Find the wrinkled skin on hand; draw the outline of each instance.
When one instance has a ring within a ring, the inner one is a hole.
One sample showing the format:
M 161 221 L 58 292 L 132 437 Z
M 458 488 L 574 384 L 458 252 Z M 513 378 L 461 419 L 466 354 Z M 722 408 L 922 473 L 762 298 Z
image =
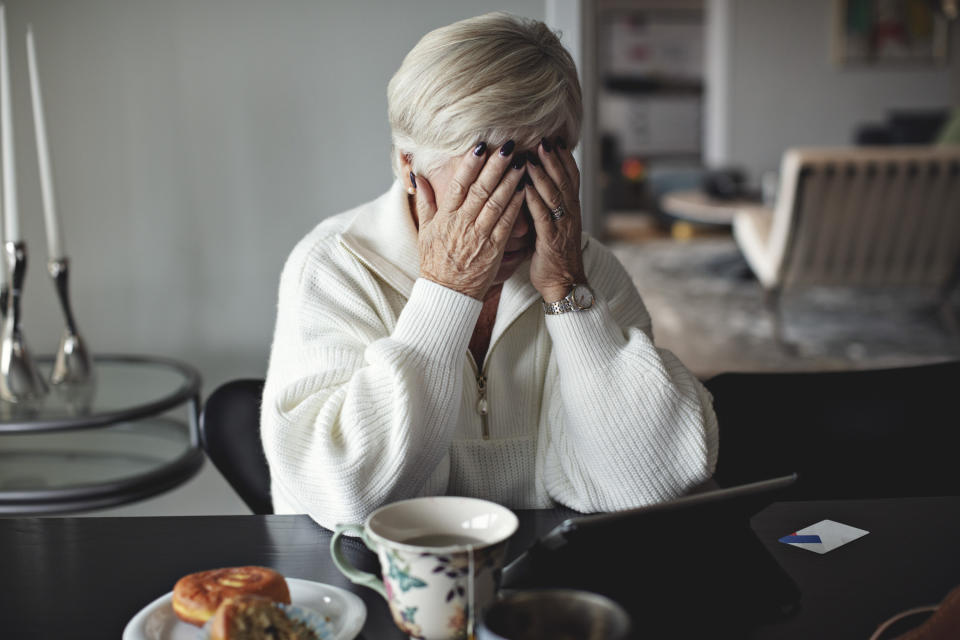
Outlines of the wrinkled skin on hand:
M 419 221 L 418 244 L 421 276 L 481 301 L 494 282 L 524 200 L 523 191 L 517 188 L 524 176 L 523 163 L 515 159 L 512 153 L 487 153 L 485 148 L 478 154 L 479 146 L 459 159 L 444 191 L 437 197 L 430 182 L 422 177 L 417 178 L 416 208 Z
M 582 227 L 579 197 L 580 174 L 573 156 L 559 137 L 553 142 L 543 138 L 535 153 L 540 162 L 529 162 L 527 172 L 533 182 L 525 187 L 525 199 L 536 229 L 536 242 L 531 264 L 530 275 L 531 282 L 546 302 L 557 302 L 569 293 L 573 285 L 586 283 L 582 257 L 581 234 Z M 550 212 L 561 205 L 565 213 L 559 220 L 552 220 Z
M 442 168 L 433 178 L 441 192 L 438 198 L 430 181 L 424 176 L 417 176 L 416 208 L 419 222 L 419 248 L 421 276 L 481 301 L 495 282 L 502 282 L 521 260 L 530 255 L 529 220 L 534 224 L 535 233 L 530 272 L 531 283 L 546 301 L 554 302 L 568 294 L 573 284 L 586 284 L 582 260 L 581 238 L 580 175 L 573 156 L 560 138 L 552 142 L 544 138 L 534 152 L 513 152 L 512 142 L 489 154 L 483 144 Z M 565 214 L 557 220 L 551 219 L 550 211 L 562 206 Z

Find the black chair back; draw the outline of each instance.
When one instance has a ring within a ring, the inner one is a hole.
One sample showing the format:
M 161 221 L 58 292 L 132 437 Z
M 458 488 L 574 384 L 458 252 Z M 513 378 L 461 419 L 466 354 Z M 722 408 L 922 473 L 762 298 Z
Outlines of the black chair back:
M 960 418 L 954 394 L 960 392 L 960 361 L 891 369 L 806 373 L 724 373 L 705 382 L 713 396 L 720 427 L 720 451 L 715 478 L 723 487 L 798 471 L 799 481 L 789 496 L 793 499 L 871 498 L 960 494 L 960 467 L 957 463 L 960 446 Z
M 274 513 L 270 492 L 270 477 L 260 438 L 260 410 L 264 379 L 238 379 L 226 383 L 217 388 L 207 399 L 201 416 L 200 427 L 202 445 L 208 456 L 227 481 L 254 513 L 260 515 Z

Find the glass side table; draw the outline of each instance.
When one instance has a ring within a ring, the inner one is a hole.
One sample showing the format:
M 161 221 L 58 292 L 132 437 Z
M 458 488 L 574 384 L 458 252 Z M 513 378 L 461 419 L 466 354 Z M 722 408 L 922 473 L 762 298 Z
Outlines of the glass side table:
M 175 360 L 149 356 L 112 355 L 94 358 L 95 383 L 85 390 L 74 390 L 69 395 L 54 387 L 37 407 L 31 408 L 0 401 L 0 515 L 49 514 L 97 509 L 140 500 L 177 486 L 192 477 L 202 467 L 203 455 L 199 443 L 200 377 L 195 368 Z M 37 358 L 40 369 L 49 371 L 52 359 Z

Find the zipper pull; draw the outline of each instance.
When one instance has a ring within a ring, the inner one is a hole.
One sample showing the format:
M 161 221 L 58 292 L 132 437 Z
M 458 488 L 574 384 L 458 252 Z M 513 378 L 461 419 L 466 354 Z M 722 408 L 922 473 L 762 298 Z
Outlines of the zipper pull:
M 480 415 L 485 417 L 488 413 L 488 402 L 486 398 L 486 380 L 484 375 L 480 374 L 477 378 L 479 397 L 477 404 L 477 410 Z

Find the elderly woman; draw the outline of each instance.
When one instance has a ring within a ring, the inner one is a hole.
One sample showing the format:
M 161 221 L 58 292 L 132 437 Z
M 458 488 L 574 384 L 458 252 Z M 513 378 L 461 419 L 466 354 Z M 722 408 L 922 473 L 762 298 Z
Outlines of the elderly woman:
M 629 276 L 607 248 L 582 233 L 578 169 L 571 152 L 579 137 L 582 107 L 575 66 L 555 35 L 541 22 L 496 13 L 462 21 L 427 34 L 407 56 L 387 88 L 396 183 L 380 198 L 322 222 L 295 246 L 280 280 L 278 315 L 263 403 L 262 438 L 272 477 L 272 495 L 277 513 L 306 513 L 324 526 L 362 519 L 381 504 L 414 496 L 448 494 L 475 496 L 516 508 L 544 508 L 556 502 L 583 512 L 621 510 L 674 497 L 711 476 L 717 459 L 717 426 L 708 393 L 673 354 L 654 345 L 650 318 Z

